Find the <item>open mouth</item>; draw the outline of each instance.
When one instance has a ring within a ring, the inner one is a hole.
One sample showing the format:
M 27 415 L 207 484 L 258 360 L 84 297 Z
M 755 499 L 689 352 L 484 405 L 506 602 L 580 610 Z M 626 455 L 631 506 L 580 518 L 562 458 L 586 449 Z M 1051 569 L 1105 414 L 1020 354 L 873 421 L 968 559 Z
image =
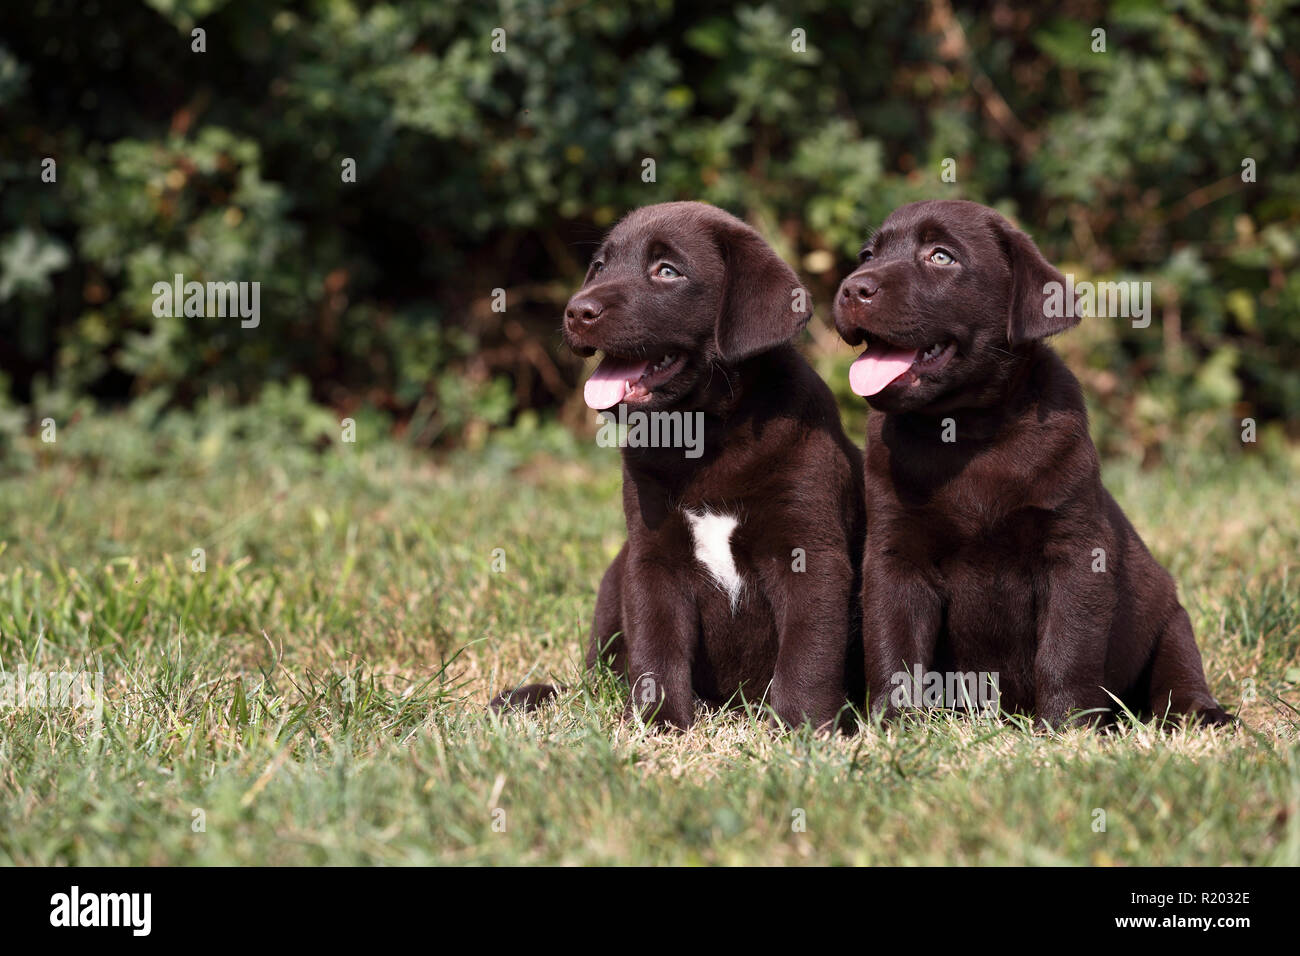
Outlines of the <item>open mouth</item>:
M 606 354 L 584 387 L 584 399 L 590 408 L 598 410 L 608 409 L 620 403 L 638 404 L 649 400 L 654 391 L 674 377 L 685 366 L 686 356 L 680 353 L 669 352 L 657 360 L 630 359 Z
M 956 342 L 936 343 L 926 349 L 901 349 L 879 340 L 873 343 L 869 341 L 869 348 L 851 365 L 849 376 L 852 390 L 860 396 L 869 397 L 896 383 L 912 385 L 917 383 L 923 375 L 935 373 L 946 366 L 956 352 Z

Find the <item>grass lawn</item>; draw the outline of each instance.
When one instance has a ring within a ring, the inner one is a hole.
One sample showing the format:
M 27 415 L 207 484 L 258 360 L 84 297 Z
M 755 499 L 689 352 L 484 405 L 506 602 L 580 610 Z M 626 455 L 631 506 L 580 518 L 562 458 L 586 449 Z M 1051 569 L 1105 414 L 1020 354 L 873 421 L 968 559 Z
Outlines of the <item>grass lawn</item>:
M 901 864 L 1300 864 L 1300 589 L 1295 578 L 1300 530 L 1295 456 L 1173 461 L 1144 471 L 1127 462 L 1107 462 L 1105 479 L 1156 555 L 1175 574 L 1196 628 L 1212 689 L 1245 719 L 1239 731 L 1187 733 L 1128 727 L 1118 735 L 1033 736 L 1017 725 L 942 718 L 845 739 L 776 734 L 737 716 L 712 716 L 684 735 L 654 734 L 620 724 L 621 690 L 608 676 L 583 684 L 579 662 L 600 573 L 623 539 L 617 454 L 537 429 L 442 463 L 389 442 L 364 440 L 314 453 L 212 433 L 160 447 L 120 423 L 71 429 L 26 472 L 0 480 L 0 659 L 8 685 L 0 705 L 0 861 L 19 864 L 822 863 Z M 103 675 L 103 709 L 15 701 L 18 676 L 83 670 Z M 534 717 L 498 720 L 483 711 L 491 692 L 531 675 L 574 682 L 574 693 Z M 193 549 L 204 548 L 205 571 L 193 570 Z M 494 549 L 503 549 L 504 571 L 492 571 Z

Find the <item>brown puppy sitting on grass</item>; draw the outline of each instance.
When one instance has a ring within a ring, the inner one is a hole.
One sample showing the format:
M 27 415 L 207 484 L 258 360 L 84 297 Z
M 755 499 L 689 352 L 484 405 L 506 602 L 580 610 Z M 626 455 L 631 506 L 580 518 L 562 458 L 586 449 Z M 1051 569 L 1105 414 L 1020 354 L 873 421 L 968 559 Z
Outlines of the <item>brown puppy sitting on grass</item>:
M 678 728 L 692 724 L 696 697 L 711 705 L 764 701 L 781 723 L 829 726 L 850 699 L 861 700 L 861 653 L 857 630 L 858 564 L 864 529 L 860 453 L 843 432 L 833 394 L 791 344 L 811 316 L 811 300 L 793 272 L 748 224 L 703 203 L 679 202 L 639 208 L 619 223 L 596 252 L 585 281 L 566 308 L 564 336 L 578 355 L 604 354 L 583 395 L 592 409 L 640 414 L 656 435 L 666 423 L 703 439 L 691 447 L 623 447 L 623 500 L 628 539 L 601 582 L 586 660 L 589 669 L 606 657 L 631 684 L 629 709 Z M 492 707 L 533 706 L 555 694 L 552 685 L 529 685 L 497 696 Z
M 1043 340 L 1079 322 L 1074 313 L 1049 307 L 1049 290 L 1062 288 L 1065 280 L 1024 234 L 991 209 L 969 202 L 932 201 L 897 208 L 860 253 L 860 266 L 840 286 L 833 309 L 837 331 L 849 344 L 869 346 L 850 370 L 851 387 L 872 406 L 866 450 L 867 534 L 863 570 L 865 664 L 872 712 L 890 716 L 917 704 L 915 674 L 995 674 L 1003 711 L 1033 713 L 1039 723 L 1059 728 L 1081 710 L 1107 721 L 1116 715 L 1114 696 L 1136 714 L 1201 718 L 1209 724 L 1230 721 L 1206 685 L 1190 622 L 1168 573 L 1156 562 L 1102 483 L 1079 382 Z

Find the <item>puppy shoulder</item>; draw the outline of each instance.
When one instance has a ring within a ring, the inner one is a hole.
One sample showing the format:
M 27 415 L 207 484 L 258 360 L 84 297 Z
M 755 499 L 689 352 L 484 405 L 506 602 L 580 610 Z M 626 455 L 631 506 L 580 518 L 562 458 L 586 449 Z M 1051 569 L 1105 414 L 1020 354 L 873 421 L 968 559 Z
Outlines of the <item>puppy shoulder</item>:
M 1055 407 L 1085 411 L 1086 407 L 1081 384 L 1078 379 L 1058 353 L 1049 346 L 1039 343 L 1037 347 L 1039 352 L 1035 364 L 1035 376 L 1037 383 L 1037 391 Z

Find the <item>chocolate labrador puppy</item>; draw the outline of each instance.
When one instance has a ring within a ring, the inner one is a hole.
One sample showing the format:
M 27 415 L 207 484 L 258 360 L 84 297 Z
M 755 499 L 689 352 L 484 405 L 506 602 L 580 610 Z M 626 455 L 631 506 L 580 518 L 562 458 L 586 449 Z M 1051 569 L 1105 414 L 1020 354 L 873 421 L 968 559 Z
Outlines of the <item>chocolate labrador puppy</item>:
M 861 657 L 856 606 L 864 511 L 860 453 L 844 433 L 831 392 L 790 343 L 811 318 L 811 300 L 793 272 L 750 226 L 717 208 L 697 202 L 673 202 L 636 209 L 616 226 L 594 255 L 584 283 L 565 308 L 564 340 L 578 355 L 604 354 L 583 392 L 588 406 L 627 417 L 628 441 L 622 452 L 624 509 L 629 539 L 602 578 L 586 660 L 588 668 L 607 659 L 631 684 L 629 710 L 680 729 L 692 724 L 696 697 L 711 705 L 765 701 L 776 718 L 787 724 L 830 725 L 850 698 L 861 699 Z M 551 685 L 530 685 L 499 696 L 492 706 L 533 706 L 556 693 Z M 630 440 L 639 422 L 650 435 L 697 433 L 703 440 L 688 447 L 654 447 Z
M 1088 719 L 1113 720 L 1114 695 L 1135 713 L 1197 717 L 1214 724 L 1230 720 L 1208 689 L 1190 622 L 1168 573 L 1156 562 L 1102 483 L 1079 382 L 1043 340 L 1080 321 L 1048 307 L 1049 283 L 1065 283 L 1028 237 L 991 209 L 970 202 L 930 201 L 897 208 L 861 252 L 859 268 L 841 283 L 833 308 L 836 329 L 849 344 L 869 346 L 850 370 L 850 386 L 878 412 L 869 418 L 866 458 L 867 534 L 863 571 L 864 645 L 871 711 L 888 717 L 917 703 L 918 673 L 995 674 L 1002 710 L 1033 713 L 1041 725 L 1060 728 L 1071 714 L 1097 709 Z

